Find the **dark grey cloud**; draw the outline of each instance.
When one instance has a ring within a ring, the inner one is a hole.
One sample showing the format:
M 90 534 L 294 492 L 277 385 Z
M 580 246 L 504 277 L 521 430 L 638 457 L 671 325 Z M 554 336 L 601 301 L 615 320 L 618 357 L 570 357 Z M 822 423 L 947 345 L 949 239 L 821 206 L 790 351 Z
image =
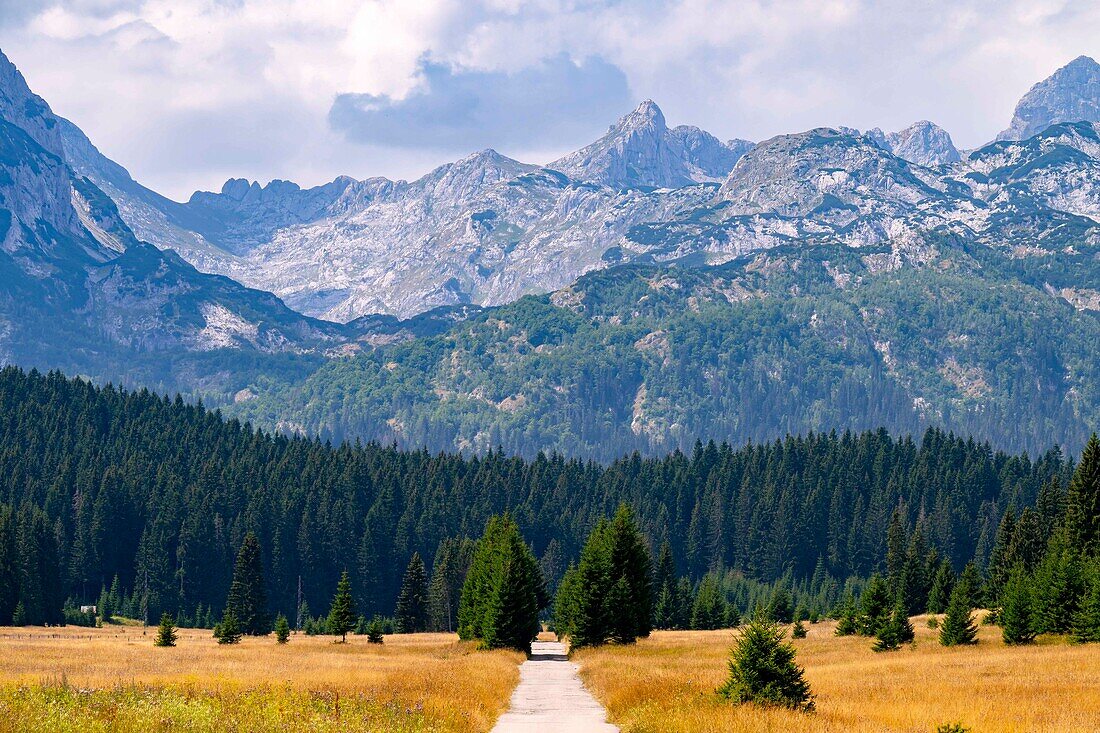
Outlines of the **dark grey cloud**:
M 575 142 L 581 136 L 600 131 L 629 108 L 633 100 L 623 70 L 597 56 L 576 64 L 566 55 L 557 55 L 538 64 L 512 72 L 455 70 L 445 65 L 422 60 L 419 70 L 420 88 L 404 99 L 368 94 L 341 94 L 335 99 L 328 116 L 330 125 L 352 142 L 376 145 L 465 152 L 484 147 L 548 147 Z

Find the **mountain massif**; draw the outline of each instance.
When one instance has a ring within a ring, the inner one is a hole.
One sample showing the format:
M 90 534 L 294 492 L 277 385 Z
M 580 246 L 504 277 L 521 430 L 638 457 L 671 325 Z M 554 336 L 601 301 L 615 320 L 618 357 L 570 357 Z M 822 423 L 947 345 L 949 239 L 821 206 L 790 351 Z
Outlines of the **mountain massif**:
M 365 437 L 447 449 L 482 450 L 497 445 L 526 455 L 549 448 L 607 460 L 625 452 L 687 448 L 698 438 L 767 440 L 782 433 L 848 427 L 912 431 L 929 424 L 980 434 L 1007 448 L 1037 450 L 1056 442 L 1077 448 L 1100 421 L 1092 354 L 1100 322 L 1100 133 L 1096 63 L 1082 56 L 1030 90 L 999 141 L 961 153 L 945 130 L 925 120 L 897 132 L 825 127 L 754 143 L 719 139 L 693 126 L 669 127 L 658 105 L 646 100 L 594 142 L 547 165 L 526 164 L 487 149 L 441 166 L 413 182 L 343 177 L 307 190 L 292 182 L 231 179 L 216 193 L 198 192 L 181 204 L 144 187 L 32 92 L 11 62 L 0 58 L 0 279 L 0 354 L 4 361 L 201 394 L 263 424 L 339 438 Z

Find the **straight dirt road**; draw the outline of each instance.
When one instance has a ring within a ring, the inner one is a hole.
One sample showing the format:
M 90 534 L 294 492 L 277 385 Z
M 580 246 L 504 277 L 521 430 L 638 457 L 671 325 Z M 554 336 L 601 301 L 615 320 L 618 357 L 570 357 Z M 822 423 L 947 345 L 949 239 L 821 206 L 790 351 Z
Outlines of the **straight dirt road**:
M 562 642 L 533 642 L 531 657 L 520 666 L 520 681 L 511 698 L 509 709 L 498 721 L 491 733 L 616 733 L 619 728 L 606 722 L 606 710 L 584 687 L 578 675 L 578 666 L 569 661 Z

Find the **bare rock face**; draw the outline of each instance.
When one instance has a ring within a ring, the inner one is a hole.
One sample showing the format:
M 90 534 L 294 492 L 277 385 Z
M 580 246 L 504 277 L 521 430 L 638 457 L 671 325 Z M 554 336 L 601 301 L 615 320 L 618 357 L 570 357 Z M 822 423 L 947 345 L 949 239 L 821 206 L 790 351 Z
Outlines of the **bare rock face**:
M 1095 122 L 1100 121 L 1100 65 L 1089 56 L 1080 56 L 1044 80 L 1033 86 L 1017 105 L 1011 124 L 997 136 L 997 140 L 1025 140 L 1057 123 L 1084 121 Z

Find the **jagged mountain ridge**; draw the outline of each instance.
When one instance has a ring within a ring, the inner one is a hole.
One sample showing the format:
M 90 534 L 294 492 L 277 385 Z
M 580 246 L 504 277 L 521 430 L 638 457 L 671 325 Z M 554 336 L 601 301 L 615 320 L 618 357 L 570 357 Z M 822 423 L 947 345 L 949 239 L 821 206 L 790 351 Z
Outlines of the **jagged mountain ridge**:
M 946 132 L 926 120 L 894 133 L 823 129 L 776 137 L 757 146 L 740 140 L 725 144 L 695 127 L 668 127 L 658 106 L 647 100 L 592 144 L 543 168 L 511 160 L 489 149 L 442 167 L 413 182 L 342 178 L 308 190 L 281 180 L 263 186 L 238 179 L 228 181 L 219 193 L 196 192 L 186 204 L 173 203 L 136 184 L 125 170 L 104 158 L 74 126 L 61 125 L 68 160 L 118 201 L 120 212 L 141 238 L 175 250 L 198 267 L 277 294 L 297 311 L 347 322 L 371 312 L 410 316 L 434 307 L 464 304 L 493 305 L 564 286 L 584 272 L 639 258 L 659 261 L 693 257 L 714 263 L 754 250 L 798 240 L 864 246 L 892 242 L 909 257 L 922 257 L 929 235 L 945 233 L 982 244 L 1017 246 L 1030 239 L 1050 245 L 1068 235 L 1094 237 L 1094 150 L 1077 148 L 1072 161 L 1041 158 L 1027 180 L 1009 185 L 983 179 L 985 148 L 962 160 Z
M 798 240 L 865 246 L 892 241 L 905 256 L 922 257 L 930 235 L 943 233 L 990 245 L 1030 246 L 1029 239 L 1049 246 L 1070 236 L 1094 237 L 1092 151 L 1085 150 L 1078 169 L 1041 160 L 1043 189 L 981 180 L 985 147 L 963 159 L 946 131 L 926 120 L 890 134 L 875 128 L 864 134 L 845 128 L 780 136 L 757 146 L 742 140 L 723 143 L 697 127 L 668 127 L 659 107 L 648 99 L 591 144 L 540 169 L 486 150 L 442 167 L 413 182 L 342 178 L 308 191 L 278 180 L 264 187 L 241 180 L 228 181 L 219 194 L 196 193 L 189 202 L 162 208 L 164 215 L 138 215 L 136 208 L 120 202 L 122 213 L 144 239 L 165 241 L 197 266 L 276 293 L 300 312 L 343 322 L 374 312 L 407 317 L 435 307 L 463 304 L 498 305 L 528 294 L 558 289 L 587 271 L 638 258 L 665 260 L 692 257 L 715 263 L 746 252 Z

